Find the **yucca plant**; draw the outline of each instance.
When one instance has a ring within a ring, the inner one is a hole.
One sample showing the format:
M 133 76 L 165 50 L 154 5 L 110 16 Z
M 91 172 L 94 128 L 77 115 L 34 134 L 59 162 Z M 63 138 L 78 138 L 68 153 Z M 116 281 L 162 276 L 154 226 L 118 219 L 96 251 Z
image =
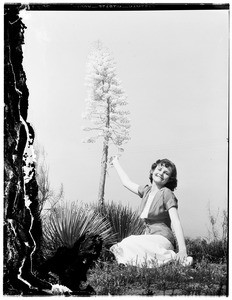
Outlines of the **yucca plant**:
M 144 229 L 144 225 L 142 220 L 139 217 L 136 211 L 133 211 L 131 207 L 128 206 L 130 205 L 125 206 L 120 203 L 116 203 L 112 202 L 111 203 L 107 203 L 103 206 L 95 206 L 95 210 L 96 210 L 101 213 L 110 224 L 113 232 L 116 236 L 117 242 L 119 242 L 123 239 L 131 235 L 137 235 L 141 234 Z
M 44 219 L 44 240 L 45 250 L 53 251 L 61 246 L 72 247 L 75 242 L 79 238 L 84 235 L 88 236 L 93 235 L 100 235 L 103 241 L 103 244 L 107 243 L 114 243 L 115 241 L 114 235 L 112 233 L 111 227 L 108 221 L 104 219 L 100 213 L 95 210 L 93 210 L 90 206 L 75 202 L 70 203 L 66 202 L 66 203 L 56 205 L 55 207 L 51 209 Z

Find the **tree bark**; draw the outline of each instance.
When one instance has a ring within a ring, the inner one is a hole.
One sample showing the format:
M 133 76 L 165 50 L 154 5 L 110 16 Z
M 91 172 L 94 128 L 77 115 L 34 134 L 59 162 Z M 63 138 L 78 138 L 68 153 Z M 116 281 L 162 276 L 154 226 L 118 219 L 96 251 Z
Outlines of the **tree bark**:
M 101 207 L 104 205 L 104 198 L 105 190 L 106 174 L 107 170 L 108 152 L 108 141 L 105 140 L 103 146 L 103 151 L 101 163 L 101 169 L 100 180 L 99 187 L 98 202 Z
M 103 151 L 101 163 L 101 171 L 99 187 L 98 202 L 100 206 L 100 207 L 104 206 L 104 202 L 105 186 L 106 178 L 107 166 L 108 158 L 109 144 L 109 140 L 108 131 L 106 135 L 104 138 L 103 147 Z M 109 131 L 110 123 L 110 98 L 107 99 L 106 118 L 106 127 Z
M 20 4 L 5 4 L 4 9 L 4 118 L 4 272 L 3 293 L 9 295 L 32 295 L 33 291 L 37 293 L 39 289 L 48 288 L 52 285 L 41 281 L 33 275 L 32 262 L 32 258 L 34 254 L 38 249 L 39 241 L 42 233 L 41 228 L 40 217 L 37 213 L 38 204 L 37 199 L 38 186 L 35 177 L 35 166 L 33 162 L 32 147 L 34 136 L 34 132 L 31 126 L 27 121 L 28 101 L 29 93 L 26 84 L 26 76 L 22 66 L 23 57 L 22 48 L 24 41 L 24 29 L 26 28 L 19 17 Z

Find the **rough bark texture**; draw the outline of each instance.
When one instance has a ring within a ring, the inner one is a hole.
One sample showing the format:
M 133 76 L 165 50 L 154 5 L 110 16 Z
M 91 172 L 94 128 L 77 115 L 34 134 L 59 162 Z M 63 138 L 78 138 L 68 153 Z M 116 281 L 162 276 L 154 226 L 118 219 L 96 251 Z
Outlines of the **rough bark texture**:
M 4 10 L 4 102 L 4 208 L 4 294 L 30 294 L 39 288 L 49 288 L 50 284 L 44 283 L 32 275 L 32 260 L 33 252 L 38 252 L 39 247 L 35 247 L 41 237 L 41 225 L 39 215 L 36 214 L 38 202 L 37 201 L 37 191 L 38 189 L 35 177 L 35 167 L 33 153 L 33 148 L 34 133 L 33 129 L 27 121 L 28 99 L 29 93 L 26 84 L 26 76 L 22 66 L 23 57 L 22 48 L 24 41 L 24 31 L 25 27 L 18 15 L 20 4 L 5 5 Z

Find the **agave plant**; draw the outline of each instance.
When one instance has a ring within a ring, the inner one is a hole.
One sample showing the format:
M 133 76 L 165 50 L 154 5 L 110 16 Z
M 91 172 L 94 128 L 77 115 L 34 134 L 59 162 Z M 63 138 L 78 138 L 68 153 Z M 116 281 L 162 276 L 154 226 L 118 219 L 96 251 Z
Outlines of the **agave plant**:
M 66 203 L 56 205 L 55 207 L 51 209 L 49 213 L 44 220 L 44 244 L 46 248 L 52 251 L 56 249 L 61 246 L 72 247 L 75 242 L 79 238 L 84 235 L 100 235 L 103 241 L 103 244 L 107 243 L 114 243 L 115 241 L 114 235 L 112 233 L 111 227 L 108 221 L 103 218 L 101 214 L 87 205 L 82 204 L 75 202 L 70 203 L 66 202 Z
M 144 225 L 142 220 L 139 217 L 136 211 L 133 211 L 131 207 L 128 206 L 130 205 L 125 206 L 119 203 L 118 203 L 110 202 L 112 203 L 108 203 L 103 206 L 95 206 L 95 210 L 96 210 L 102 214 L 110 224 L 112 228 L 113 233 L 116 235 L 117 241 L 118 242 L 119 242 L 123 239 L 131 235 L 136 235 L 141 234 L 144 229 Z

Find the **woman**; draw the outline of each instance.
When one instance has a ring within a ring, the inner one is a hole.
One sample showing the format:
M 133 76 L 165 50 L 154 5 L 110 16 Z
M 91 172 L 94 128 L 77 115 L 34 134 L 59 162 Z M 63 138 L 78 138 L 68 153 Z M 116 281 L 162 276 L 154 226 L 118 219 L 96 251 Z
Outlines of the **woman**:
M 190 265 L 192 262 L 192 257 L 188 257 L 182 228 L 177 209 L 178 205 L 177 200 L 173 192 L 177 185 L 177 173 L 175 165 L 167 159 L 159 160 L 152 164 L 149 177 L 151 185 L 141 186 L 131 181 L 128 176 L 122 168 L 120 164 L 117 155 L 112 159 L 112 163 L 116 170 L 124 186 L 132 192 L 138 195 L 142 198 L 140 209 L 140 217 L 144 220 L 146 227 L 144 235 L 133 235 L 123 239 L 120 243 L 113 245 L 110 249 L 115 256 L 118 263 L 135 265 L 140 266 L 145 265 L 151 268 L 154 264 L 161 265 L 172 260 L 178 260 L 184 265 Z M 174 253 L 174 232 L 178 245 L 178 253 Z

